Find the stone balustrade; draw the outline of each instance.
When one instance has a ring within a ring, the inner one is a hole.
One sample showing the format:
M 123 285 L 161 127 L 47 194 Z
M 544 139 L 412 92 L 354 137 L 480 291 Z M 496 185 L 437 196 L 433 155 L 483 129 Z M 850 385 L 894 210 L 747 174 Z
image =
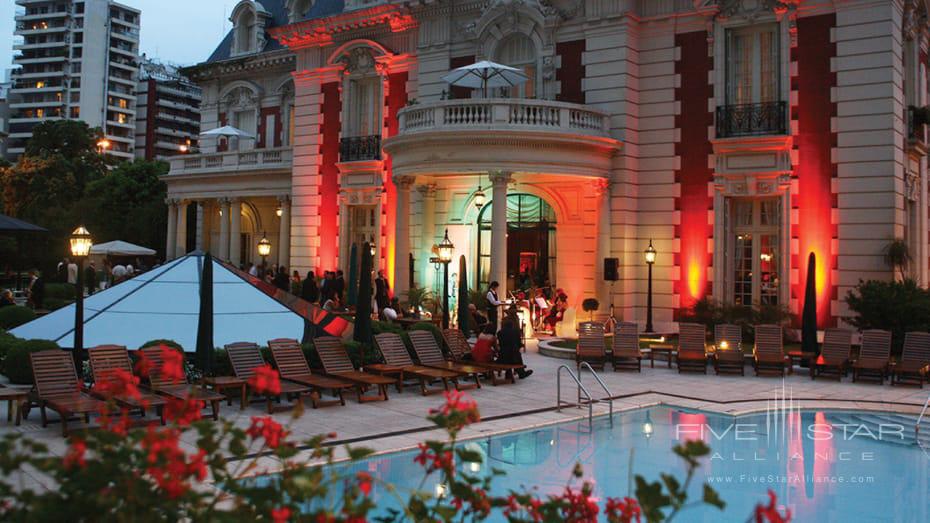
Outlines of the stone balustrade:
M 290 169 L 292 162 L 292 147 L 281 147 L 283 148 L 255 149 L 243 151 L 234 151 L 174 156 L 170 160 L 170 168 L 169 175 L 188 175 L 193 174 L 232 173 L 243 171 Z

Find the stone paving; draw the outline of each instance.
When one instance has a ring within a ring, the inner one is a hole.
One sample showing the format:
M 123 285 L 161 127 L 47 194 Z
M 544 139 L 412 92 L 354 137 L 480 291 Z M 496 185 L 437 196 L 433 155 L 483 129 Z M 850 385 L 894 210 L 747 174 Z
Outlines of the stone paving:
M 614 398 L 614 411 L 644 407 L 661 403 L 734 415 L 763 410 L 777 394 L 788 394 L 803 408 L 872 410 L 917 415 L 927 399 L 930 389 L 858 383 L 810 379 L 805 369 L 783 379 L 752 376 L 748 366 L 746 376 L 715 376 L 711 367 L 708 374 L 681 374 L 657 361 L 654 369 L 646 362 L 641 373 L 604 371 L 599 373 Z M 280 423 L 288 423 L 296 439 L 305 439 L 312 435 L 335 432 L 338 440 L 372 448 L 380 453 L 410 448 L 425 439 L 439 437 L 425 418 L 427 411 L 443 402 L 442 395 L 420 396 L 416 387 L 407 387 L 400 395 L 392 388 L 390 401 L 360 404 L 347 397 L 347 405 L 306 410 L 301 418 L 292 421 L 288 413 L 274 414 Z M 534 341 L 525 355 L 525 363 L 536 372 L 532 376 L 515 384 L 495 386 L 483 382 L 481 389 L 468 391 L 478 404 L 484 421 L 467 428 L 461 436 L 468 438 L 572 420 L 587 416 L 587 410 L 568 407 L 556 413 L 556 374 L 560 365 L 567 364 L 574 368 L 573 362 L 539 355 Z M 52 452 L 63 455 L 66 445 L 57 422 L 42 429 L 36 409 L 19 428 L 0 421 L 0 434 L 16 431 L 48 444 Z M 236 400 L 231 407 L 223 404 L 220 416 L 246 428 L 252 416 L 264 416 L 264 403 L 256 402 L 242 412 Z M 594 396 L 602 395 L 593 377 L 584 371 L 581 379 Z M 563 374 L 563 398 L 573 398 L 576 392 L 573 382 Z M 607 403 L 595 405 L 595 415 L 607 413 Z M 0 415 L 5 421 L 6 403 L 0 406 Z M 194 438 L 189 436 L 187 444 L 191 445 Z

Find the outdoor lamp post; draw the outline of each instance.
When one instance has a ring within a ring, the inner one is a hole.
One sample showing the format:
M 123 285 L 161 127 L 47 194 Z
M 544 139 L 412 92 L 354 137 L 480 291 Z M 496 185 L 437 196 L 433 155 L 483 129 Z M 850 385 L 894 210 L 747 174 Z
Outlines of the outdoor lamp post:
M 446 228 L 444 237 L 438 246 L 439 261 L 443 266 L 443 320 L 442 322 L 444 330 L 449 328 L 449 306 L 448 299 L 449 293 L 448 289 L 449 279 L 449 272 L 448 268 L 453 256 L 454 244 L 449 240 L 448 231 Z
M 369 245 L 370 251 L 370 255 L 374 258 L 376 254 L 376 247 L 373 236 L 372 234 L 370 237 Z
M 78 370 L 79 375 L 82 375 L 82 368 L 84 359 L 83 342 L 83 261 L 88 256 L 93 243 L 89 231 L 83 226 L 79 226 L 74 230 L 69 239 L 71 256 L 77 261 L 78 267 L 75 294 L 75 325 L 73 339 L 74 356 Z
M 649 244 L 644 253 L 645 260 L 648 267 L 647 303 L 647 314 L 645 332 L 648 333 L 653 333 L 653 266 L 656 260 L 656 251 L 652 243 L 652 239 L 650 239 Z
M 262 259 L 262 272 L 264 273 L 266 266 L 266 257 L 270 254 L 271 250 L 271 243 L 263 233 L 262 239 L 258 242 L 257 246 L 258 252 Z

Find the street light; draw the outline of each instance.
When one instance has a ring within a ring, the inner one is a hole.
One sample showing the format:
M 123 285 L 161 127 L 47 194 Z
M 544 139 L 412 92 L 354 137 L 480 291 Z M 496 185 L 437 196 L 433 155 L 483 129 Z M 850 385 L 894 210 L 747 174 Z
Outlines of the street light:
M 652 243 L 652 239 L 650 239 L 649 244 L 644 253 L 645 260 L 647 264 L 648 268 L 647 304 L 647 315 L 645 331 L 647 333 L 653 333 L 653 295 L 653 266 L 656 260 L 656 251 Z
M 97 146 L 100 153 L 103 154 L 106 150 L 110 148 L 111 144 L 111 143 L 108 139 L 104 138 L 103 138 L 97 142 Z
M 448 268 L 453 256 L 454 245 L 449 238 L 448 232 L 446 228 L 444 237 L 438 246 L 438 255 L 439 261 L 443 266 L 444 271 L 443 282 L 443 329 L 449 329 L 449 305 L 448 301 L 449 293 L 448 287 L 449 281 L 449 273 Z
M 262 259 L 262 267 L 263 273 L 266 266 L 266 257 L 270 254 L 271 250 L 271 243 L 263 232 L 263 236 L 257 245 L 258 252 Z
M 72 233 L 69 239 L 71 256 L 77 261 L 78 267 L 75 294 L 75 324 L 73 340 L 74 357 L 81 376 L 84 358 L 83 347 L 83 260 L 88 256 L 93 243 L 91 235 L 84 226 L 79 226 Z
M 370 255 L 374 258 L 376 254 L 376 247 L 373 235 L 371 235 L 370 238 L 369 245 L 370 251 Z

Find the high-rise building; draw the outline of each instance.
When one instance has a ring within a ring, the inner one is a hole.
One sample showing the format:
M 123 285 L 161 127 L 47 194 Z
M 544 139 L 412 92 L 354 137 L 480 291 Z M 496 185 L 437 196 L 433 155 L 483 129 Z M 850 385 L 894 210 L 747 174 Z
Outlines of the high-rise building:
M 139 80 L 136 91 L 136 130 L 135 153 L 136 157 L 151 160 L 190 152 L 196 148 L 200 129 L 200 119 L 199 112 L 201 97 L 201 89 L 182 74 L 177 67 L 152 60 L 143 56 L 140 66 Z
M 126 159 L 133 158 L 135 122 L 135 89 L 138 77 L 138 67 L 140 11 L 109 0 L 15 0 L 21 8 L 15 18 L 14 68 L 10 96 L 10 134 L 7 154 L 12 160 L 22 154 L 35 126 L 42 121 L 53 119 L 81 119 L 92 127 L 101 127 L 106 138 L 105 147 L 107 154 Z

